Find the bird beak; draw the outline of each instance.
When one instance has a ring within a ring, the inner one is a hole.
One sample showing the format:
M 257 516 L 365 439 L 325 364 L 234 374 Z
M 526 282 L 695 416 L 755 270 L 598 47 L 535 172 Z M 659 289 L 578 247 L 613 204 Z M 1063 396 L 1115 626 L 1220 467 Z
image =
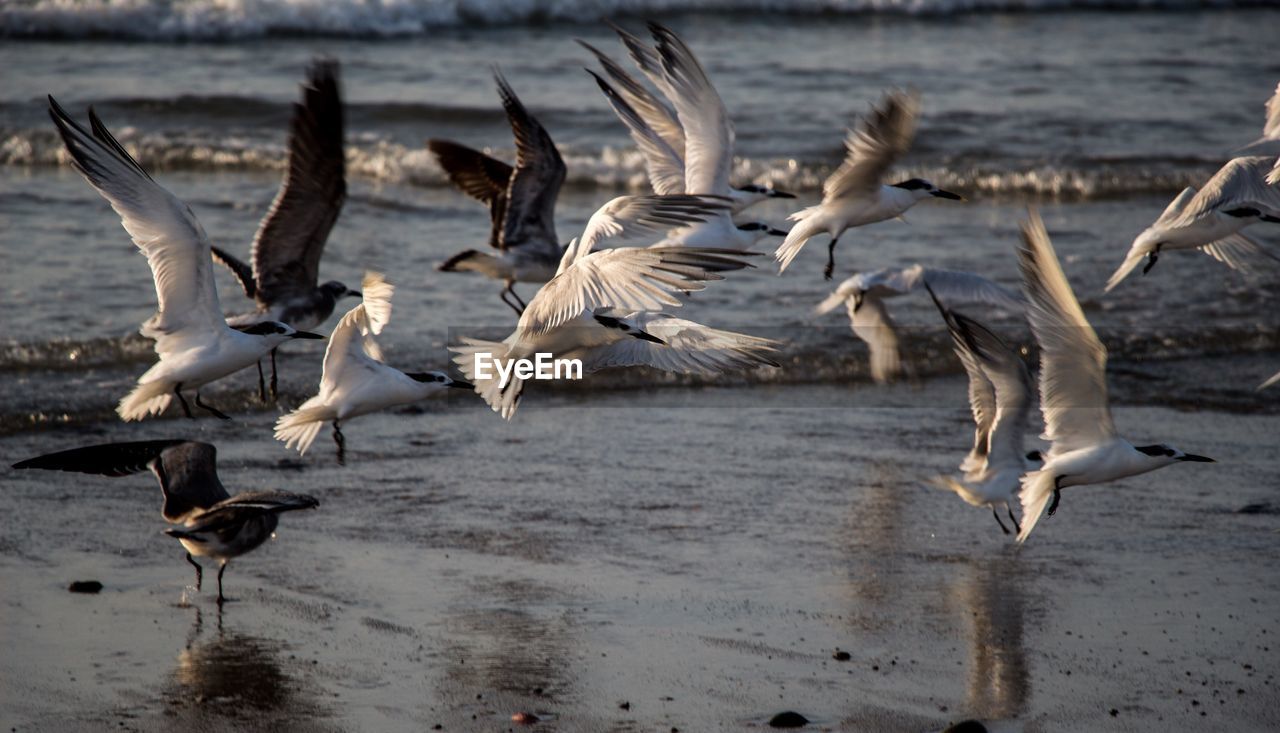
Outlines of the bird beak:
M 774 236 L 780 236 L 785 237 L 789 233 L 788 231 L 770 227 L 767 231 L 768 234 Z
M 346 293 L 347 296 L 362 298 L 363 296 L 361 292 L 353 290 L 348 290 Z
M 767 196 L 771 198 L 794 199 L 795 195 L 787 192 L 776 190 L 770 190 Z
M 304 339 L 318 339 L 323 340 L 325 336 L 311 332 L 299 331 L 291 335 L 291 338 Z
M 951 200 L 964 201 L 965 199 L 959 195 L 948 191 L 937 189 L 930 192 L 933 196 L 940 198 Z
M 1191 454 L 1184 454 L 1177 459 L 1181 461 L 1196 462 L 1207 462 L 1212 463 L 1216 462 L 1214 459 L 1207 457 Z
M 453 380 L 445 386 L 453 388 L 472 390 L 474 388 L 474 384 L 460 380 Z
M 663 345 L 666 345 L 666 342 L 659 338 L 647 333 L 647 332 L 640 331 L 633 334 L 635 338 Z

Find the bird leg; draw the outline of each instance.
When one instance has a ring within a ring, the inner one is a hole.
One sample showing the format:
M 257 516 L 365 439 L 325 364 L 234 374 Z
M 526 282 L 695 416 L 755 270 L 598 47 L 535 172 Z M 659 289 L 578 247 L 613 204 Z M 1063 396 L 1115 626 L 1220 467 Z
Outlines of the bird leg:
M 231 420 L 229 416 L 217 409 L 202 402 L 199 391 L 197 389 L 195 401 L 197 406 L 210 412 L 218 418 L 224 420 Z
M 830 242 L 828 248 L 828 261 L 824 270 L 824 279 L 828 281 L 832 279 L 834 268 L 834 250 L 838 241 L 838 237 L 833 237 Z
M 196 562 L 190 553 L 186 553 L 186 561 L 191 564 L 196 570 L 196 588 L 198 592 L 201 589 L 202 583 L 202 566 Z
M 1006 504 L 1006 508 L 1008 516 L 1012 523 L 1014 527 L 1016 533 L 1021 534 L 1021 528 L 1019 523 L 1008 504 Z
M 1053 494 L 1053 498 L 1048 510 L 1048 515 L 1053 516 L 1058 509 L 1060 498 L 1060 493 L 1059 489 L 1055 488 Z
M 513 289 L 514 281 L 507 280 L 504 288 L 500 295 L 504 303 L 513 309 L 518 315 L 522 315 L 526 305 L 524 302 Z
M 217 602 L 219 607 L 228 600 L 224 597 L 223 590 L 223 586 L 222 581 L 226 566 L 226 562 L 223 562 L 220 567 L 217 578 L 218 582 L 218 595 Z
M 333 435 L 337 448 L 337 461 L 339 465 L 345 465 L 345 438 L 340 428 L 340 422 L 335 419 L 332 424 L 333 430 Z
M 274 347 L 270 353 L 271 357 L 271 370 L 270 391 L 272 403 L 278 400 L 278 382 L 276 362 L 276 355 L 277 349 Z
M 174 393 L 177 397 L 183 409 L 184 414 L 188 418 L 194 419 L 194 417 L 187 402 L 181 393 L 182 383 L 177 383 L 174 388 Z
M 258 374 L 258 383 L 260 400 L 264 403 L 268 402 L 267 398 L 265 380 L 261 360 L 256 362 Z
M 1008 535 L 1009 531 L 1000 518 L 994 506 L 992 506 L 992 510 L 993 516 L 1002 530 L 1003 534 Z

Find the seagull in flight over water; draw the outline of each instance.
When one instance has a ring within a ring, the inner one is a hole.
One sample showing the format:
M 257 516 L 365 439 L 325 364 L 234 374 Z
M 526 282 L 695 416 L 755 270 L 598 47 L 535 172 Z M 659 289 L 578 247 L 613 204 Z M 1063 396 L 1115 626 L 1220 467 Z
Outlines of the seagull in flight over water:
M 308 79 L 302 88 L 302 100 L 294 104 L 289 136 L 287 171 L 275 199 L 260 225 L 252 245 L 250 266 L 219 247 L 210 247 L 215 260 L 233 271 L 248 298 L 255 299 L 256 310 L 226 318 L 231 327 L 249 327 L 265 321 L 279 321 L 301 330 L 313 329 L 328 319 L 340 297 L 361 295 L 339 281 L 330 281 L 318 286 L 319 265 L 326 241 L 340 213 L 346 196 L 343 110 L 339 86 L 338 61 L 317 58 L 308 69 Z M 277 395 L 276 349 L 271 350 L 271 398 Z M 260 393 L 265 402 L 266 393 L 259 364 Z
M 927 282 L 925 286 L 948 326 L 955 352 L 960 359 L 968 376 L 970 405 L 975 423 L 974 445 L 960 466 L 964 478 L 959 481 L 946 475 L 934 479 L 935 486 L 954 492 L 970 505 L 989 508 L 1004 534 L 1010 534 L 995 509 L 1003 505 L 1016 533 L 1022 530 L 1009 505 L 1017 495 L 1022 474 L 1039 466 L 1041 458 L 1039 451 L 1023 454 L 1023 443 L 1029 419 L 1034 383 L 1027 367 L 1018 354 L 981 323 L 947 309 Z
M 963 197 L 939 188 L 927 180 L 916 178 L 886 185 L 884 181 L 892 165 L 908 151 L 915 136 L 920 103 L 918 93 L 895 91 L 888 93 L 855 130 L 849 130 L 845 143 L 847 152 L 844 162 L 824 183 L 824 196 L 821 203 L 792 214 L 789 218 L 796 223 L 774 255 L 780 264 L 779 272 L 784 272 L 810 238 L 825 232 L 831 236 L 824 278 L 830 280 L 834 270 L 834 250 L 840 236 L 847 229 L 899 217 L 921 200 L 932 197 L 961 201 Z
M 167 534 L 179 540 L 187 552 L 186 559 L 196 570 L 196 590 L 201 589 L 203 569 L 193 556 L 208 557 L 218 562 L 218 605 L 225 603 L 222 580 L 227 564 L 231 559 L 250 552 L 272 537 L 282 512 L 315 508 L 320 503 L 312 496 L 282 491 L 254 491 L 230 495 L 217 477 L 215 447 L 207 443 L 183 440 L 155 440 L 96 445 L 43 455 L 12 465 L 16 469 L 46 469 L 118 477 L 150 469 L 157 477 L 164 499 L 161 513 L 167 521 L 182 527 L 165 530 Z
M 1198 248 L 1233 269 L 1248 271 L 1252 260 L 1260 256 L 1280 260 L 1242 232 L 1243 228 L 1258 222 L 1280 223 L 1280 186 L 1267 183 L 1266 178 L 1275 159 L 1270 157 L 1251 156 L 1235 158 L 1227 163 L 1198 191 L 1193 187 L 1187 187 L 1169 204 L 1159 218 L 1134 240 L 1123 262 L 1107 282 L 1106 291 L 1111 291 L 1145 259 L 1144 275 L 1152 269 L 1163 251 Z
M 380 348 L 375 339 L 390 320 L 393 288 L 380 273 L 367 273 L 362 283 L 363 301 L 344 316 L 331 334 L 325 357 L 319 392 L 292 412 L 279 418 L 276 424 L 275 437 L 305 455 L 324 423 L 331 421 L 339 465 L 345 464 L 345 441 L 341 428 L 341 421 L 373 412 L 419 401 L 450 387 L 472 389 L 472 384 L 450 378 L 447 374 L 437 371 L 406 373 L 386 365 Z
M 552 278 L 564 249 L 556 234 L 554 215 L 558 195 L 567 173 L 565 165 L 549 134 L 533 115 L 529 113 L 502 75 L 495 71 L 495 82 L 516 142 L 517 160 L 514 168 L 485 154 L 454 142 L 434 139 L 428 141 L 428 147 L 456 187 L 489 207 L 491 218 L 490 246 L 497 251 L 495 255 L 469 248 L 452 256 L 436 268 L 445 272 L 477 272 L 505 283 L 499 297 L 519 315 L 526 305 L 512 288 L 518 282 L 543 283 Z
M 715 273 L 748 267 L 740 258 L 751 253 L 684 247 L 619 248 L 593 252 L 595 245 L 610 237 L 628 237 L 691 223 L 728 206 L 717 198 L 684 195 L 620 196 L 601 207 L 588 222 L 581 238 L 572 240 L 553 279 L 540 289 L 523 313 L 514 331 L 500 343 L 468 338 L 449 349 L 456 354 L 454 360 L 484 400 L 505 419 L 511 419 L 523 394 L 524 380 L 514 375 L 508 381 L 498 377 L 498 369 L 541 354 L 581 361 L 583 375 L 606 367 L 644 365 L 668 371 L 709 375 L 735 368 L 771 365 L 776 342 L 714 329 L 657 312 L 660 307 L 681 305 L 676 295 L 701 290 L 704 282 L 723 278 Z M 496 367 L 482 376 L 477 365 L 485 357 Z
M 139 378 L 137 387 L 118 404 L 117 413 L 127 422 L 163 412 L 176 395 L 187 417 L 193 417 L 181 390 L 196 389 L 195 404 L 222 419 L 230 419 L 224 413 L 200 401 L 199 387 L 257 363 L 260 358 L 281 344 L 295 338 L 324 338 L 277 321 L 265 321 L 237 330 L 227 325 L 219 303 L 212 271 L 211 246 L 208 237 L 189 207 L 154 181 L 113 136 L 91 108 L 89 112 L 92 134 L 79 125 L 49 96 L 50 113 L 76 168 L 109 203 L 121 218 L 123 226 L 146 257 L 153 273 L 159 306 L 155 315 L 142 325 L 141 335 L 154 339 L 159 361 Z
M 916 264 L 905 268 L 892 268 L 856 273 L 844 281 L 814 309 L 814 316 L 827 314 L 841 304 L 845 304 L 853 333 L 868 345 L 871 357 L 871 375 L 876 382 L 885 383 L 897 376 L 901 370 L 897 328 L 885 305 L 884 300 L 914 292 L 922 287 L 929 288 L 948 302 L 985 303 L 1021 313 L 1026 306 L 1022 297 L 983 277 L 972 273 L 929 268 Z
M 1061 268 L 1060 262 L 1038 213 L 1032 210 L 1022 228 L 1024 242 L 1017 252 L 1028 304 L 1028 319 L 1040 351 L 1039 387 L 1041 408 L 1046 428 L 1042 438 L 1052 443 L 1042 468 L 1024 475 L 1021 482 L 1022 524 L 1017 541 L 1024 542 L 1048 507 L 1050 517 L 1058 508 L 1061 490 L 1067 487 L 1107 482 L 1152 471 L 1179 462 L 1214 462 L 1210 458 L 1189 454 L 1166 444 L 1135 446 L 1117 434 L 1110 410 L 1106 382 L 1107 351 L 1089 324 Z

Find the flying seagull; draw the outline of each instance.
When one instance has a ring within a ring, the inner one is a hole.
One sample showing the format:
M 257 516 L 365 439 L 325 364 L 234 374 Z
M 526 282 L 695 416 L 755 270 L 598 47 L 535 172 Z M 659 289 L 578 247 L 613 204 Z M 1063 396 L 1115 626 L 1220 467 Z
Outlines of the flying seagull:
M 490 247 L 497 251 L 493 254 L 470 249 L 457 253 L 438 266 L 438 270 L 448 272 L 477 272 L 505 283 L 499 297 L 519 314 L 525 305 L 512 288 L 518 282 L 545 282 L 553 277 L 564 248 L 557 237 L 554 218 L 556 200 L 566 176 L 565 165 L 549 134 L 525 107 L 500 73 L 495 72 L 495 82 L 516 142 L 517 158 L 514 168 L 483 153 L 450 141 L 429 139 L 428 146 L 455 186 L 488 206 L 491 218 Z
M 163 496 L 162 515 L 168 522 L 182 526 L 165 532 L 179 540 L 187 552 L 186 559 L 196 570 L 196 589 L 201 589 L 203 569 L 193 556 L 208 557 L 219 563 L 217 601 L 220 605 L 227 600 L 223 593 L 223 575 L 229 560 L 254 550 L 272 536 L 283 512 L 317 507 L 320 503 L 311 496 L 281 491 L 252 491 L 230 496 L 217 476 L 215 447 L 207 443 L 183 440 L 155 440 L 94 445 L 40 456 L 12 465 L 16 469 L 46 469 L 118 477 L 150 470 L 157 476 Z
M 821 203 L 792 214 L 789 218 L 796 223 L 774 255 L 780 264 L 780 273 L 786 269 L 810 238 L 825 232 L 831 236 L 824 278 L 831 279 L 834 269 L 834 250 L 840 236 L 847 229 L 899 217 L 921 200 L 931 197 L 963 201 L 959 195 L 940 189 L 928 180 L 914 178 L 890 185 L 884 182 L 893 164 L 908 151 L 914 139 L 920 103 L 918 93 L 895 91 L 888 93 L 855 130 L 849 130 L 845 144 L 847 152 L 844 162 L 824 183 L 824 196 Z
M 117 413 L 127 422 L 163 412 L 176 395 L 187 417 L 193 417 L 181 390 L 196 389 L 195 404 L 226 420 L 226 414 L 200 401 L 199 387 L 248 367 L 282 343 L 295 338 L 324 338 L 277 321 L 264 321 L 237 331 L 225 323 L 214 283 L 209 239 L 189 207 L 154 181 L 111 134 L 91 108 L 88 113 L 93 134 L 74 122 L 50 95 L 50 114 L 78 171 L 110 203 L 152 269 L 159 305 L 157 313 L 142 326 L 141 334 L 154 339 L 159 361 L 139 378 L 137 387 L 118 404 Z

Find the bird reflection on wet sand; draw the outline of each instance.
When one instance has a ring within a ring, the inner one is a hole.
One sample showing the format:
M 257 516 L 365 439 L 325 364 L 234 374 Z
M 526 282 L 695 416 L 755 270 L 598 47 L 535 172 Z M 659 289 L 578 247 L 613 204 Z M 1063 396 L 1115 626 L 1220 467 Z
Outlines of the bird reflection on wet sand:
M 1025 607 L 1022 586 L 1023 581 L 1021 563 L 1011 547 L 1006 552 L 993 556 L 973 559 L 957 577 L 952 591 L 957 613 L 967 620 L 969 649 L 966 696 L 966 708 L 970 714 L 984 719 L 1009 720 L 1022 715 L 1030 695 L 1030 681 L 1023 641 Z

